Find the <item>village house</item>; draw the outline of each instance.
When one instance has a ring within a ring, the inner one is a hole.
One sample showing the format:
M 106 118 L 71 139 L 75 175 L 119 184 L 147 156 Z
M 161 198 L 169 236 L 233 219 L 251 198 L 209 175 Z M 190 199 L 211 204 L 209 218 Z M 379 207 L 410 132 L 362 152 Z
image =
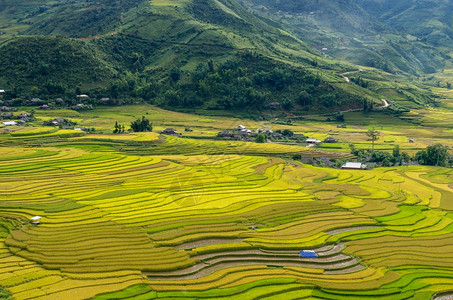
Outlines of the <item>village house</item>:
M 268 106 L 275 109 L 276 108 L 280 107 L 282 105 L 278 102 L 272 102 L 268 104 Z
M 51 123 L 52 125 L 57 126 L 61 123 L 62 123 L 66 120 L 63 118 L 56 118 L 52 120 Z
M 283 138 L 283 134 L 282 134 L 278 132 L 273 132 L 271 136 L 273 137 L 271 138 L 279 139 Z
M 318 145 L 321 144 L 321 141 L 317 139 L 313 138 L 307 138 L 305 142 L 308 144 Z
M 6 112 L 8 113 L 3 113 L 0 115 L 0 119 L 12 119 L 13 117 L 13 113 L 12 113 Z
M 162 134 L 169 135 L 174 136 L 181 137 L 183 136 L 174 129 L 172 128 L 167 128 L 160 132 Z
M 217 138 L 218 137 L 230 138 L 233 137 L 233 133 L 227 130 L 224 130 L 220 132 L 217 134 Z
M 39 109 L 44 110 L 49 110 L 50 108 L 50 106 L 46 104 L 42 104 L 44 105 L 39 106 Z
M 328 138 L 325 138 L 323 142 L 326 143 L 337 143 L 337 140 L 335 138 L 331 137 L 326 137 Z
M 5 112 L 7 112 L 11 109 L 7 106 L 1 106 L 0 109 L 0 111 Z
M 19 116 L 19 120 L 18 122 L 22 124 L 26 124 L 24 123 L 31 121 L 30 115 L 27 113 L 21 113 Z
M 3 125 L 8 126 L 17 126 L 17 122 L 13 121 L 6 121 L 2 123 Z
M 32 98 L 29 102 L 33 104 L 43 101 L 39 98 Z

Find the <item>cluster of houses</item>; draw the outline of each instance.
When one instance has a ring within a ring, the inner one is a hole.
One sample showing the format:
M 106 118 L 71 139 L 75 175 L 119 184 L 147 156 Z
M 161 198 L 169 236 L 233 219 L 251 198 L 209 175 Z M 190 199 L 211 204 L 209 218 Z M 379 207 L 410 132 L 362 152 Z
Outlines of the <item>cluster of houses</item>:
M 329 137 L 321 141 L 317 139 L 313 138 L 308 138 L 302 134 L 295 134 L 288 130 L 290 134 L 285 136 L 285 131 L 275 131 L 269 129 L 262 131 L 267 137 L 273 140 L 277 140 L 282 139 L 286 137 L 292 140 L 304 141 L 307 145 L 318 145 L 322 143 L 336 143 L 337 141 L 334 137 Z M 252 141 L 252 137 L 256 137 L 260 132 L 251 130 L 242 125 L 238 125 L 234 130 L 226 130 L 220 131 L 217 135 L 217 137 L 222 138 L 227 138 L 239 140 Z
M 44 110 L 48 110 L 52 108 L 49 104 L 48 100 L 44 100 L 38 97 L 34 97 L 30 99 L 21 100 L 18 102 L 18 99 L 6 100 L 0 100 L 0 104 L 6 103 L 8 105 L 17 105 L 17 102 L 21 105 L 30 106 L 38 106 L 38 108 Z M 89 99 L 89 96 L 85 94 L 76 95 L 76 99 L 79 103 L 73 106 L 73 108 L 86 109 L 92 105 L 84 104 L 82 103 Z M 103 97 L 98 100 L 98 103 L 103 104 L 113 104 L 117 101 L 108 97 Z M 57 106 L 61 106 L 65 105 L 65 100 L 62 98 L 57 98 L 52 100 Z M 0 89 L 0 99 L 2 99 L 5 92 L 5 90 Z
M 21 113 L 19 116 L 15 117 L 13 113 L 10 112 L 6 112 L 2 109 L 5 107 L 1 107 L 0 109 L 2 112 L 0 115 L 0 119 L 3 120 L 9 120 L 7 121 L 3 121 L 1 125 L 10 126 L 18 126 L 25 125 L 27 122 L 31 121 L 31 116 L 27 113 Z
M 242 125 L 238 125 L 235 129 L 236 130 L 224 130 L 218 133 L 216 137 L 225 138 L 233 138 L 237 140 L 243 140 L 252 141 L 251 138 L 254 134 L 251 130 Z
M 61 128 L 62 129 L 72 129 L 82 131 L 87 131 L 87 128 L 83 127 L 75 127 L 76 123 L 64 118 L 58 117 L 47 122 L 48 124 L 46 125 L 49 125 L 57 127 L 57 126 Z

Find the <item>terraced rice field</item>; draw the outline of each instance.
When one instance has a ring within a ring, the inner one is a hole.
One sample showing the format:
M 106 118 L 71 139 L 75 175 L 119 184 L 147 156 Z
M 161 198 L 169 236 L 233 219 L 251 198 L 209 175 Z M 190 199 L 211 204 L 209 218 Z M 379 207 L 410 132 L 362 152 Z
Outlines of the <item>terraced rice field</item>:
M 148 106 L 110 108 L 80 113 L 69 110 L 37 112 L 41 119 L 68 117 L 86 127 L 96 127 L 97 134 L 39 126 L 14 128 L 12 132 L 0 134 L 0 298 L 29 299 L 349 299 L 412 299 L 447 298 L 453 296 L 453 169 L 416 166 L 357 171 L 320 168 L 301 164 L 290 159 L 294 153 L 306 157 L 350 158 L 345 150 L 352 141 L 360 148 L 370 147 L 364 136 L 367 127 L 376 125 L 371 117 L 368 124 L 336 129 L 335 124 L 297 121 L 291 129 L 321 139 L 331 135 L 345 139 L 337 148 L 307 148 L 302 146 L 272 143 L 262 144 L 209 138 L 222 129 L 234 128 L 239 122 L 250 128 L 284 129 L 285 125 L 218 117 L 214 118 L 164 111 Z M 384 125 L 379 129 L 382 134 L 375 148 L 391 149 L 396 142 L 405 150 L 414 151 L 432 140 L 447 141 L 452 129 L 431 127 L 417 128 L 388 116 Z M 127 124 L 145 111 L 158 130 L 171 126 L 182 132 L 187 125 L 195 130 L 181 138 L 149 133 L 110 134 L 114 121 Z M 300 258 L 300 250 L 315 250 L 318 258 Z M 29 219 L 37 215 L 42 216 L 42 225 L 31 225 Z M 345 117 L 358 124 L 362 117 L 352 112 Z M 416 142 L 409 144 L 406 138 L 417 136 Z
M 450 295 L 453 284 L 453 171 L 449 169 L 416 166 L 378 169 L 370 171 L 353 171 L 319 168 L 289 161 L 276 156 L 288 153 L 316 156 L 324 153 L 297 146 L 170 138 L 163 139 L 155 135 L 126 136 L 120 146 L 128 149 L 90 147 L 89 140 L 102 145 L 101 139 L 114 143 L 109 136 L 82 137 L 60 140 L 51 139 L 40 148 L 0 147 L 0 294 L 18 299 L 212 299 L 249 299 L 262 298 L 285 299 L 317 298 L 330 299 L 404 299 L 411 298 L 428 299 L 436 295 Z M 318 258 L 299 258 L 299 251 L 310 248 L 318 254 Z M 41 225 L 31 225 L 28 220 L 35 215 L 43 216 Z M 162 139 L 158 144 L 133 144 Z M 332 158 L 341 153 L 331 152 Z

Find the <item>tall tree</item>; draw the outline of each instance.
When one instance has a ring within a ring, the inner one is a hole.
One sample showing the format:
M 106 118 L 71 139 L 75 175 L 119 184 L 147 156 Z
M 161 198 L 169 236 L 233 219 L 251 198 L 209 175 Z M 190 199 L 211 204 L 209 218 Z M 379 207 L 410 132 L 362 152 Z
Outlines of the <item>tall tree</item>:
M 113 133 L 119 133 L 120 131 L 120 126 L 116 120 L 114 128 Z
M 153 128 L 152 125 L 148 119 L 143 116 L 142 116 L 141 120 L 140 118 L 132 122 L 131 123 L 131 127 L 132 131 L 137 132 L 148 132 L 152 131 Z
M 372 143 L 372 151 L 374 151 L 374 142 L 379 139 L 380 132 L 379 132 L 373 128 L 371 129 L 369 129 L 366 134 L 371 139 Z

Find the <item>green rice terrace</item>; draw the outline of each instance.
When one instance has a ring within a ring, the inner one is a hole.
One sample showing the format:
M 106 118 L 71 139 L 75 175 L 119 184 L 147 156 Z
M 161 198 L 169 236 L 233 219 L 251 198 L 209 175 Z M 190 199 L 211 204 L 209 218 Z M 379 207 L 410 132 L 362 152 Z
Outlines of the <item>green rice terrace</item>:
M 223 116 L 207 116 L 168 111 L 148 105 L 124 107 L 104 107 L 89 111 L 55 110 L 36 111 L 37 120 L 26 126 L 10 126 L 0 129 L 0 298 L 26 299 L 372 299 L 449 299 L 453 294 L 453 169 L 418 165 L 381 167 L 370 170 L 349 170 L 312 166 L 291 158 L 298 153 L 303 158 L 355 159 L 347 147 L 352 142 L 360 149 L 371 148 L 366 132 L 372 126 L 381 132 L 376 149 L 390 152 L 395 145 L 411 154 L 435 142 L 453 147 L 453 129 L 447 108 L 434 108 L 409 113 L 399 118 L 378 111 L 364 115 L 360 112 L 345 112 L 347 129 L 314 116 L 285 125 L 273 120 L 255 121 Z M 239 124 L 255 129 L 286 129 L 318 139 L 333 136 L 339 140 L 337 144 L 309 147 L 296 143 L 260 143 L 217 139 L 218 131 L 234 128 Z M 153 132 L 111 134 L 116 122 L 127 125 L 143 115 L 153 122 Z M 56 117 L 67 118 L 82 126 L 95 129 L 95 133 L 40 125 Z M 183 137 L 158 134 L 167 127 L 175 128 Z M 300 257 L 301 250 L 313 250 L 317 257 Z M 37 226 L 29 221 L 35 216 L 42 216 Z

